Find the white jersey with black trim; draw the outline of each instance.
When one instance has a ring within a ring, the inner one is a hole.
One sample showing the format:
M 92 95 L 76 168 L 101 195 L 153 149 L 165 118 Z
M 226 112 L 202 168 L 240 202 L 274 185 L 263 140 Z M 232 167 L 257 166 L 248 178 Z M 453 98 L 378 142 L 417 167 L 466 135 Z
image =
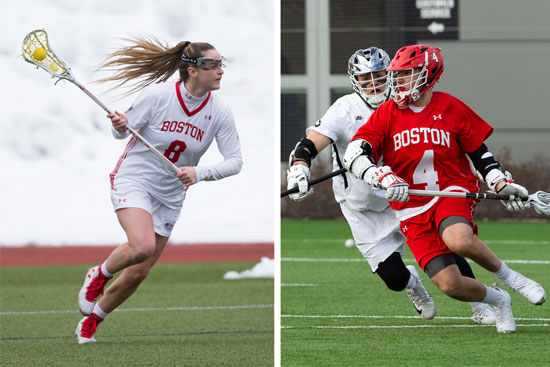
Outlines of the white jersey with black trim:
M 322 118 L 315 123 L 315 125 L 307 129 L 308 133 L 312 130 L 317 132 L 331 139 L 334 143 L 332 147 L 333 165 L 333 170 L 337 170 L 343 167 L 342 159 L 348 144 L 356 132 L 369 118 L 373 111 L 355 92 L 344 96 L 335 101 L 329 108 Z M 364 181 L 356 178 L 350 173 L 346 171 L 344 180 L 343 174 L 333 177 L 333 190 L 336 201 L 340 203 L 346 201 L 348 207 L 358 211 L 370 210 L 380 212 L 390 205 L 384 196 L 386 191 L 374 189 Z
M 218 180 L 238 173 L 243 165 L 239 139 L 232 113 L 229 107 L 214 94 L 209 92 L 200 99 L 189 94 L 182 83 L 167 82 L 151 85 L 143 89 L 134 103 L 126 113 L 129 125 L 139 132 L 144 138 L 174 163 L 177 167 L 195 166 L 197 174 L 197 182 L 202 181 Z M 170 208 L 180 207 L 185 197 L 186 187 L 175 175 L 173 169 L 132 136 L 110 177 L 112 189 L 116 189 L 117 180 L 132 181 L 144 186 L 151 195 Z M 215 138 L 224 160 L 211 166 L 197 166 L 201 157 L 209 147 Z M 116 139 L 125 138 L 131 134 L 127 132 L 122 134 L 111 128 Z

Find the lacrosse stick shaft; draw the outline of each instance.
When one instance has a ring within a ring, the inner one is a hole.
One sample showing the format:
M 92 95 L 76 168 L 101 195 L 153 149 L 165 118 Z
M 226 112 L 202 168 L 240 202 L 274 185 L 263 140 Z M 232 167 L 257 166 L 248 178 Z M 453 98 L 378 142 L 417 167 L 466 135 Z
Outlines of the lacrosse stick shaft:
M 308 182 L 308 185 L 311 186 L 324 181 L 331 178 L 341 174 L 344 174 L 346 171 L 345 167 L 340 169 L 332 172 L 328 174 L 312 180 Z M 292 188 L 285 191 L 281 193 L 281 198 L 282 198 L 290 194 L 298 192 L 299 190 L 298 186 L 296 186 Z
M 153 146 L 134 129 L 131 126 L 127 125 L 126 126 L 129 132 L 137 139 L 160 158 L 164 160 L 165 162 L 171 166 L 175 173 L 180 173 L 180 169 L 164 155 Z M 77 86 L 87 95 L 93 100 L 104 110 L 111 115 L 113 112 L 86 88 L 74 78 L 67 79 Z
M 550 215 L 550 194 L 542 191 L 538 191 L 535 193 L 530 195 L 527 199 L 512 195 L 501 195 L 493 193 L 477 193 L 455 192 L 447 192 L 423 190 L 418 190 L 410 189 L 408 191 L 410 195 L 421 196 L 431 196 L 450 197 L 459 198 L 482 199 L 489 199 L 506 201 L 520 199 L 529 202 L 539 214 Z
M 482 199 L 507 200 L 513 200 L 517 197 L 513 195 L 501 195 L 489 193 L 477 193 L 455 192 L 432 191 L 428 190 L 421 190 L 409 189 L 408 191 L 410 195 L 421 196 L 429 196 L 450 197 L 459 198 Z M 311 186 L 346 172 L 345 167 L 315 179 L 308 182 L 309 186 Z M 281 193 L 281 198 L 293 193 L 299 192 L 299 188 L 296 186 Z
M 408 191 L 409 195 L 420 196 L 432 196 L 445 197 L 458 198 L 481 199 L 504 200 L 504 201 L 513 200 L 520 198 L 513 195 L 501 195 L 490 193 L 479 193 L 457 192 L 433 191 L 427 190 L 423 190 L 409 189 Z

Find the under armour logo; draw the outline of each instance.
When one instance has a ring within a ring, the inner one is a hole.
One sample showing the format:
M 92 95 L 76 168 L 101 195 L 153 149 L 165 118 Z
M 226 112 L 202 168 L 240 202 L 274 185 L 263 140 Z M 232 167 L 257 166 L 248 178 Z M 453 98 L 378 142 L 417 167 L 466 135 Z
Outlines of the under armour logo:
M 433 115 L 434 121 L 438 119 L 442 120 L 440 119 L 442 119 L 442 115 L 440 114 L 438 115 Z
M 205 115 L 204 119 L 206 119 L 211 120 L 212 116 L 213 115 Z
M 409 231 L 408 230 L 408 229 L 406 225 L 405 224 L 402 228 L 403 232 Z

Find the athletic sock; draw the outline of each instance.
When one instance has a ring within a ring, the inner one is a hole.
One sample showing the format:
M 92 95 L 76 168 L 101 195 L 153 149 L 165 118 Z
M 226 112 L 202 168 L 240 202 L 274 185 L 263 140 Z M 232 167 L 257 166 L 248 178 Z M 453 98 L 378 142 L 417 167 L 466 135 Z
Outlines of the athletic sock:
M 492 273 L 503 283 L 508 284 L 507 278 L 508 279 L 513 273 L 513 271 L 509 268 L 507 266 L 503 261 L 501 267 L 498 271 Z
M 486 286 L 486 295 L 484 299 L 480 302 L 487 303 L 493 305 L 498 305 L 502 299 L 503 295 L 499 290 Z
M 93 313 L 103 320 L 104 319 L 110 314 L 105 312 L 100 308 L 99 303 L 96 303 L 92 312 Z
M 414 288 L 417 284 L 418 279 L 411 273 L 407 283 L 406 288 L 410 289 Z
M 108 278 L 112 278 L 114 274 L 110 273 L 106 268 L 106 260 L 101 266 L 101 272 L 104 276 Z

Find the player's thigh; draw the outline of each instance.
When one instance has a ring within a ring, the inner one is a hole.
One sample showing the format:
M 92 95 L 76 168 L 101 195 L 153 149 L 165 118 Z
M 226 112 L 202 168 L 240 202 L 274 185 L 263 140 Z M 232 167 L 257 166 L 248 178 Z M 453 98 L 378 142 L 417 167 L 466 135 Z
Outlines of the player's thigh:
M 369 263 L 373 272 L 377 270 L 379 264 L 387 259 L 392 253 L 397 252 L 403 256 L 404 250 L 405 236 L 400 232 L 399 223 L 390 209 L 381 212 L 352 210 L 343 203 L 341 209 L 350 227 L 357 247 L 363 256 Z
M 153 227 L 153 222 L 151 214 L 147 211 L 141 208 L 123 208 L 116 211 L 117 216 L 120 223 L 126 233 L 128 238 L 128 242 L 130 246 L 141 246 L 150 247 L 154 246 L 155 240 L 155 235 Z

